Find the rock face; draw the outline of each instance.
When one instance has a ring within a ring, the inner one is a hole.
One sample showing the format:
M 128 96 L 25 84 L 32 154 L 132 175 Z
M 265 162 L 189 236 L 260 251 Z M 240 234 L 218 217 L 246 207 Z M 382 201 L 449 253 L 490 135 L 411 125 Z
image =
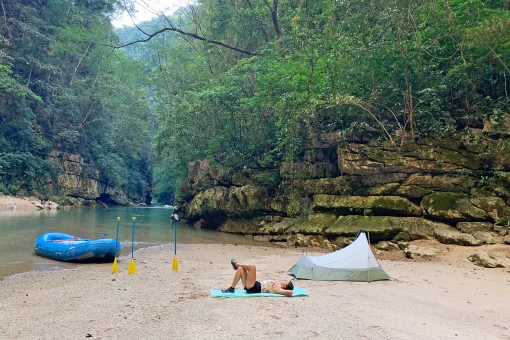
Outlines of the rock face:
M 94 204 L 96 200 L 107 203 L 125 205 L 129 204 L 127 196 L 122 190 L 115 188 L 100 180 L 99 175 L 99 171 L 91 164 L 85 163 L 82 156 L 53 150 L 50 153 L 49 157 L 61 167 L 62 171 L 57 179 L 57 183 L 52 183 L 52 186 L 55 191 L 68 197 L 65 201 L 72 203 L 77 203 L 80 201 L 88 201 Z
M 199 221 L 202 227 L 233 233 L 250 234 L 277 242 L 286 242 L 290 244 L 318 246 L 334 250 L 349 244 L 361 229 L 369 230 L 372 242 L 386 241 L 405 242 L 421 239 L 435 239 L 443 243 L 473 246 L 506 242 L 508 233 L 510 217 L 510 153 L 503 150 L 503 145 L 510 145 L 510 140 L 492 124 L 488 121 L 484 129 L 472 130 L 458 138 L 405 141 L 399 146 L 378 140 L 376 135 L 355 133 L 350 137 L 334 134 L 320 134 L 313 137 L 301 161 L 294 163 L 284 163 L 277 169 L 247 169 L 235 172 L 230 169 L 214 168 L 206 161 L 190 162 L 188 178 L 183 182 L 177 198 L 181 214 L 193 221 Z

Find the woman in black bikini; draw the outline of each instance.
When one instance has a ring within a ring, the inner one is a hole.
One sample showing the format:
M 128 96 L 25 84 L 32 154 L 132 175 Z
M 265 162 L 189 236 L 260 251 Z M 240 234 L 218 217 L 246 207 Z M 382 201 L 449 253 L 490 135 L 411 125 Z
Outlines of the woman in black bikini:
M 271 293 L 280 294 L 288 296 L 292 296 L 292 292 L 294 287 L 292 281 L 282 280 L 279 285 L 273 280 L 256 281 L 256 267 L 252 264 L 239 264 L 232 258 L 231 263 L 236 272 L 232 284 L 229 288 L 221 290 L 224 293 L 235 293 L 235 288 L 238 282 L 241 280 L 245 290 L 248 294 L 257 293 Z

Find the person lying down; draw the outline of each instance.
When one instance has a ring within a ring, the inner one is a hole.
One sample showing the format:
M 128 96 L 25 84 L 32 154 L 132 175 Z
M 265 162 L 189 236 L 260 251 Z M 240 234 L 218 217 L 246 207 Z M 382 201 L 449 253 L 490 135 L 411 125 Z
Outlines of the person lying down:
M 248 294 L 265 293 L 281 294 L 287 296 L 292 296 L 294 287 L 293 283 L 290 281 L 284 280 L 277 284 L 276 281 L 268 280 L 257 281 L 256 272 L 256 266 L 252 264 L 238 264 L 235 259 L 231 259 L 231 264 L 236 271 L 231 285 L 229 288 L 221 290 L 224 293 L 235 293 L 235 288 L 240 280 L 241 280 L 245 290 Z

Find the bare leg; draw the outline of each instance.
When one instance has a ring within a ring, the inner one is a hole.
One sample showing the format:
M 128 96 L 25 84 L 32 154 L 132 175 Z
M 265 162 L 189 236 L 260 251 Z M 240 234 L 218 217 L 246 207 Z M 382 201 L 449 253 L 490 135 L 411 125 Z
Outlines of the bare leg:
M 243 273 L 239 275 L 242 280 L 243 285 L 247 288 L 251 288 L 255 285 L 256 279 L 256 266 L 252 264 L 237 264 L 238 269 L 237 270 L 236 275 L 234 278 L 234 283 L 237 284 L 239 280 L 239 278 L 238 277 L 236 282 L 236 279 L 237 273 Z M 231 286 L 234 287 L 236 286 Z
M 239 266 L 238 266 L 231 285 L 232 288 L 235 288 L 240 279 L 242 281 L 244 287 L 246 283 L 247 274 L 247 271 L 243 268 Z

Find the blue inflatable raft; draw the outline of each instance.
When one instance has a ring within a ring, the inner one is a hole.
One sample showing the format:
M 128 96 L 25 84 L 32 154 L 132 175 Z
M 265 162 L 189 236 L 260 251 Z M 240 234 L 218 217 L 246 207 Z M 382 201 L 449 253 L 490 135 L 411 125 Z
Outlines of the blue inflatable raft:
M 47 233 L 38 237 L 35 242 L 34 248 L 37 255 L 61 261 L 80 262 L 104 262 L 113 261 L 115 257 L 119 255 L 121 251 L 121 244 L 113 239 L 101 239 L 91 240 L 79 238 L 74 236 L 62 233 Z

